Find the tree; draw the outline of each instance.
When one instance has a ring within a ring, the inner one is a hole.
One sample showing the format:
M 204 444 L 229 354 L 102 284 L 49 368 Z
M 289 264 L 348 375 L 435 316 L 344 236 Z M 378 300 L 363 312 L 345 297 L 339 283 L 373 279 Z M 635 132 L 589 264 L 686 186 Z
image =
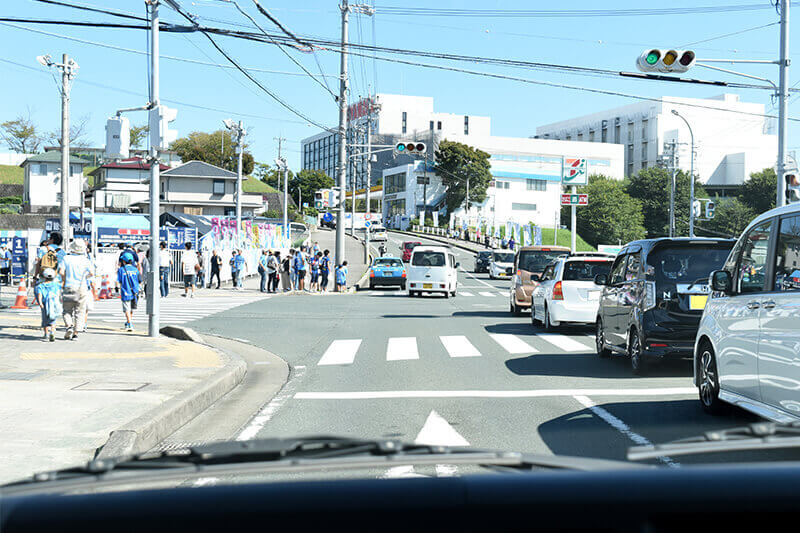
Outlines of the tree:
M 717 201 L 715 209 L 714 218 L 706 221 L 696 221 L 700 228 L 696 227 L 701 235 L 704 229 L 712 230 L 709 232 L 713 237 L 716 234 L 724 234 L 733 237 L 737 237 L 758 213 L 737 198 L 727 198 Z
M 141 144 L 145 141 L 149 132 L 149 125 L 145 124 L 138 126 L 130 126 L 130 146 L 133 148 L 141 148 Z
M 671 181 L 671 173 L 665 168 L 649 168 L 642 170 L 630 179 L 626 187 L 626 192 L 632 197 L 641 202 L 647 236 L 652 237 L 664 236 L 669 234 L 669 205 Z M 676 176 L 675 220 L 677 236 L 688 235 L 690 186 L 688 173 L 679 170 Z M 695 177 L 695 198 L 704 197 L 708 194 Z
M 198 132 L 192 132 L 186 137 L 178 139 L 172 143 L 171 147 L 184 162 L 196 160 L 215 165 L 233 172 L 237 172 L 238 158 L 235 148 L 235 138 L 232 132 L 225 130 L 218 130 L 212 133 Z M 243 157 L 243 174 L 248 175 L 252 173 L 255 163 L 252 154 L 245 149 L 249 146 L 245 143 Z
M 30 112 L 27 117 L 20 115 L 15 119 L 4 122 L 0 125 L 0 135 L 12 151 L 19 153 L 36 153 L 41 145 L 42 137 L 38 132 L 36 127 L 30 117 Z
M 301 191 L 303 202 L 307 202 L 312 206 L 314 202 L 314 194 L 317 190 L 330 188 L 334 186 L 334 180 L 321 170 L 303 169 L 295 175 L 290 178 L 288 183 L 289 193 L 294 199 L 299 200 L 298 191 Z
M 69 134 L 69 138 L 70 148 L 84 148 L 90 146 L 87 138 L 90 119 L 90 115 L 85 115 L 75 121 L 70 123 Z M 45 133 L 44 140 L 49 146 L 54 146 L 61 147 L 61 137 L 62 135 L 61 128 Z
M 445 197 L 447 212 L 450 213 L 465 204 L 467 179 L 469 181 L 469 203 L 482 203 L 486 197 L 486 191 L 492 179 L 490 171 L 489 154 L 465 144 L 444 140 L 439 143 L 435 156 L 437 162 L 436 173 L 441 179 L 446 188 Z
M 259 180 L 281 191 L 283 190 L 283 175 L 280 169 L 276 166 L 264 163 L 255 163 L 254 174 Z M 292 171 L 288 170 L 288 175 L 287 180 L 291 180 L 294 175 Z
M 626 193 L 622 182 L 603 175 L 591 175 L 589 179 L 588 185 L 582 188 L 580 192 L 589 194 L 589 205 L 576 208 L 577 228 L 581 237 L 591 245 L 626 243 L 632 240 L 644 238 L 645 234 L 644 219 L 641 203 Z
M 775 170 L 772 168 L 766 168 L 762 170 L 763 171 L 751 173 L 749 179 L 745 181 L 740 190 L 738 197 L 739 201 L 747 206 L 757 214 L 759 214 L 775 207 L 776 203 L 777 177 Z

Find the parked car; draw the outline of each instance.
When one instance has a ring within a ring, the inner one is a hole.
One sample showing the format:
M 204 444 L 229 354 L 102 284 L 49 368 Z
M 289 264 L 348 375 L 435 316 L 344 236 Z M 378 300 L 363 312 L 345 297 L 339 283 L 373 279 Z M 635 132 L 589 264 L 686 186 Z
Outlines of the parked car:
M 694 383 L 698 388 L 701 404 L 706 411 L 713 413 L 723 411 L 728 404 L 736 405 L 773 421 L 796 422 L 800 417 L 800 204 L 790 205 L 765 212 L 752 221 L 742 234 L 722 267 L 710 275 L 711 294 L 701 319 L 694 348 Z
M 596 346 L 599 357 L 607 357 L 614 353 L 627 355 L 634 375 L 644 373 L 646 362 L 654 358 L 691 358 L 700 319 L 710 290 L 707 282 L 711 272 L 721 268 L 735 241 L 728 239 L 696 238 L 659 238 L 630 242 L 619 252 L 609 274 L 596 276 L 596 283 L 603 286 L 596 323 Z
M 480 273 L 489 272 L 489 265 L 491 258 L 492 252 L 487 250 L 478 252 L 475 258 L 474 273 Z
M 514 252 L 500 249 L 496 249 L 491 251 L 488 270 L 490 279 L 509 278 L 513 275 Z
M 541 275 L 546 267 L 558 258 L 570 254 L 570 248 L 558 246 L 524 246 L 519 248 L 515 256 L 512 280 L 510 287 L 510 310 L 512 314 L 518 315 L 531 306 L 531 294 L 539 282 L 532 277 Z
M 614 257 L 607 254 L 589 255 L 582 254 L 559 258 L 545 269 L 542 275 L 536 277 L 540 284 L 532 292 L 531 322 L 535 325 L 538 321 L 548 331 L 564 323 L 572 323 L 595 324 L 602 287 L 596 284 L 594 279 L 599 275 L 608 276 Z
M 398 258 L 394 257 L 379 257 L 374 260 L 369 269 L 369 288 L 372 289 L 378 286 L 396 286 L 404 290 L 406 289 L 406 279 L 407 273 L 402 261 Z
M 407 268 L 407 276 L 408 292 L 410 297 L 420 295 L 424 292 L 432 293 L 437 292 L 443 293 L 445 297 L 457 295 L 457 269 L 459 265 L 451 249 L 445 246 L 416 246 L 412 253 L 410 264 Z
M 421 242 L 415 241 L 406 241 L 401 244 L 402 254 L 402 262 L 407 263 L 410 261 L 412 252 L 415 246 L 423 244 Z

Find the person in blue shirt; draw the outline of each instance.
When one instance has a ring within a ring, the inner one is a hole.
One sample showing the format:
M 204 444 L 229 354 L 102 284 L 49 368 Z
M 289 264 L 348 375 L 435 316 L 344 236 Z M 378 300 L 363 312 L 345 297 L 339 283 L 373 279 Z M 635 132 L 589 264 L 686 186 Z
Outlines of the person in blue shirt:
M 321 252 L 317 252 L 314 254 L 310 255 L 309 262 L 310 272 L 311 274 L 309 290 L 313 291 L 319 291 L 319 260 L 322 256 Z
M 294 263 L 297 279 L 297 290 L 301 291 L 305 290 L 304 285 L 308 261 L 306 253 L 306 247 L 302 244 L 294 259 Z
M 54 343 L 56 327 L 55 323 L 57 319 L 62 313 L 61 292 L 61 283 L 56 278 L 56 271 L 51 268 L 46 268 L 41 274 L 38 282 L 35 287 L 34 292 L 37 304 L 41 307 L 41 324 L 44 334 L 44 339 Z
M 330 258 L 329 256 L 330 252 L 327 248 L 323 253 L 319 260 L 319 283 L 320 291 L 325 292 L 327 288 L 330 270 Z
M 243 290 L 243 280 L 245 275 L 247 271 L 247 266 L 245 258 L 243 257 L 241 249 L 239 249 L 234 257 L 233 256 L 234 267 L 237 273 L 237 281 L 236 285 L 238 290 Z
M 346 291 L 346 281 L 348 270 L 347 266 L 348 262 L 344 260 L 341 265 L 337 266 L 335 274 L 336 292 L 342 292 Z
M 258 270 L 260 277 L 260 292 L 267 292 L 267 283 L 269 260 L 270 256 L 268 250 L 264 249 L 259 259 Z
M 117 281 L 119 285 L 123 312 L 125 317 L 125 329 L 128 331 L 133 331 L 132 324 L 132 310 L 136 308 L 141 279 L 138 268 L 132 264 L 131 258 L 126 257 L 123 264 L 119 268 L 117 274 Z

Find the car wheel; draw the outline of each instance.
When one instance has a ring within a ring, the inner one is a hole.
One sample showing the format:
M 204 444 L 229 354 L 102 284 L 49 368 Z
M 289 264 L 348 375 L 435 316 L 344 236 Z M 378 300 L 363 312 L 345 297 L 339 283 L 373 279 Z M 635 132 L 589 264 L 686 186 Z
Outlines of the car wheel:
M 374 284 L 371 281 L 369 284 L 369 289 L 371 290 L 375 288 Z
M 634 375 L 644 375 L 645 371 L 645 366 L 644 357 L 641 350 L 641 345 L 638 334 L 635 330 L 631 330 L 628 341 L 628 357 L 630 358 L 631 368 Z
M 710 414 L 723 414 L 727 409 L 727 404 L 723 403 L 719 398 L 719 381 L 715 357 L 713 350 L 709 344 L 705 342 L 700 349 L 700 353 L 698 373 L 700 380 L 698 387 L 699 396 L 703 409 Z
M 449 298 L 450 294 L 450 292 L 449 291 L 445 291 L 444 294 L 445 299 Z
M 406 289 L 406 284 L 404 283 L 402 283 L 400 287 L 402 291 L 405 291 Z
M 414 291 L 409 291 L 408 294 L 409 297 L 414 297 L 416 296 L 416 292 Z
M 510 306 L 510 311 L 512 315 L 516 316 L 520 316 L 522 315 L 522 311 L 520 307 L 513 302 L 513 296 L 512 299 Z
M 544 306 L 543 315 L 543 326 L 546 331 L 553 331 L 554 327 L 551 322 L 548 309 L 546 305 Z
M 604 331 L 603 330 L 602 321 L 598 319 L 596 326 L 596 347 L 597 355 L 601 358 L 606 358 L 610 357 L 611 353 L 609 349 L 605 347 Z

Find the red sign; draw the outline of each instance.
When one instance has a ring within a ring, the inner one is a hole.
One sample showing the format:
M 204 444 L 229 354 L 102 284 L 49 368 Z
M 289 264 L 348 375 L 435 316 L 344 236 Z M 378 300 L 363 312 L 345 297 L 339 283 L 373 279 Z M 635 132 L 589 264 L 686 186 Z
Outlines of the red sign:
M 135 236 L 150 235 L 150 230 L 142 229 L 118 229 L 117 232 L 119 235 L 126 236 Z
M 582 206 L 588 206 L 588 194 L 561 194 L 561 206 L 569 206 L 573 205 Z
M 353 104 L 348 107 L 348 120 L 354 120 L 369 114 L 371 109 L 374 104 L 370 98 L 367 98 Z

